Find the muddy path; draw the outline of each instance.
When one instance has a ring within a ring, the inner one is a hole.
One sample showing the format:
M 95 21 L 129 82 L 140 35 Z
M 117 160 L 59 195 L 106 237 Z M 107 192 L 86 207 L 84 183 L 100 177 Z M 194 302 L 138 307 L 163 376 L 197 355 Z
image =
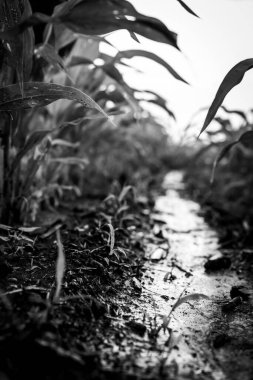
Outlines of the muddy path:
M 93 211 L 91 218 L 77 220 L 78 230 L 73 229 L 72 221 L 62 229 L 62 238 L 67 263 L 62 292 L 59 302 L 51 300 L 54 294 L 56 249 L 54 233 L 47 238 L 18 235 L 17 231 L 1 230 L 5 240 L 1 247 L 5 261 L 0 262 L 0 271 L 3 291 L 0 295 L 0 379 L 13 380 L 21 378 L 31 379 L 76 380 L 179 380 L 183 379 L 210 380 L 253 380 L 253 328 L 252 297 L 253 250 L 220 249 L 218 234 L 204 220 L 203 211 L 198 204 L 187 197 L 182 173 L 174 171 L 165 176 L 163 194 L 157 197 L 155 207 L 144 198 L 133 204 L 134 210 L 126 222 L 128 227 L 117 229 L 116 249 L 122 257 L 109 255 L 107 235 L 101 228 L 100 212 Z M 205 271 L 205 264 L 215 255 L 222 257 L 221 264 L 216 270 Z M 238 294 L 238 285 L 244 285 L 243 292 Z M 128 235 L 120 236 L 127 231 Z
M 239 300 L 240 306 L 226 308 L 227 303 L 231 302 L 230 291 L 232 286 L 236 285 L 245 284 L 244 274 L 233 265 L 233 259 L 229 269 L 221 269 L 207 273 L 203 265 L 209 258 L 220 254 L 218 238 L 217 233 L 206 224 L 200 212 L 200 205 L 186 198 L 182 179 L 183 175 L 179 172 L 172 172 L 166 176 L 164 183 L 165 194 L 157 199 L 153 217 L 156 223 L 157 234 L 161 234 L 167 238 L 169 245 L 162 243 L 159 248 L 149 243 L 147 255 L 146 270 L 142 280 L 143 290 L 139 300 L 132 303 L 131 308 L 131 317 L 137 325 L 133 327 L 133 335 L 127 337 L 125 347 L 114 347 L 120 357 L 132 357 L 137 373 L 144 373 L 154 378 L 179 379 L 253 379 L 253 328 L 252 307 L 249 302 Z M 170 314 L 173 306 L 180 298 L 200 292 L 208 297 L 192 296 L 188 301 L 183 303 Z

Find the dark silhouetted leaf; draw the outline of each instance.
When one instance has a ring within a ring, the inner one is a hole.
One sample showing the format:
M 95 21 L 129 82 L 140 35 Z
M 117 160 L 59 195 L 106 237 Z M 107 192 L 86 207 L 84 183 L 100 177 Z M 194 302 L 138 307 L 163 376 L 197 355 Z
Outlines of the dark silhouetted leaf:
M 245 73 L 253 67 L 253 58 L 251 59 L 247 59 L 240 62 L 231 69 L 225 77 L 222 82 L 220 86 L 210 107 L 205 120 L 202 128 L 199 135 L 204 131 L 213 119 L 218 109 L 221 105 L 224 99 L 231 89 L 237 85 L 241 82 L 243 78 Z
M 115 61 L 115 57 L 116 59 L 117 55 L 114 57 L 110 55 L 103 53 L 101 53 L 100 51 L 98 59 L 99 58 L 100 58 L 106 63 L 114 63 Z M 135 70 L 136 72 L 143 73 L 142 71 L 131 66 L 120 60 L 116 62 L 126 67 L 128 67 Z
M 226 107 L 222 105 L 221 107 L 226 113 L 231 114 L 235 114 L 239 116 L 247 122 L 248 122 L 247 116 L 246 113 L 240 110 L 233 110 L 235 109 L 231 110 L 227 109 Z
M 189 12 L 191 14 L 199 18 L 199 16 L 189 8 L 189 6 L 181 0 L 177 0 L 185 10 Z
M 144 100 L 150 103 L 152 103 L 164 109 L 168 114 L 168 115 L 176 121 L 176 119 L 175 114 L 165 105 L 167 104 L 162 101 L 162 103 L 158 97 L 158 99 L 154 99 Z
M 86 1 L 68 2 L 65 8 L 63 6 L 59 13 L 54 16 L 54 21 L 60 21 L 63 23 L 70 29 L 77 33 L 80 33 L 88 35 L 104 34 L 121 29 L 126 29 L 131 33 L 136 33 L 155 41 L 169 44 L 177 48 L 177 37 L 175 33 L 170 31 L 162 22 L 155 18 L 146 16 L 138 13 L 132 5 L 128 1 L 122 0 L 84 0 Z
M 171 117 L 175 120 L 176 120 L 176 118 L 174 114 L 167 106 L 166 100 L 162 97 L 156 93 L 152 91 L 146 90 L 141 91 L 137 90 L 133 90 L 136 92 L 144 93 L 149 94 L 153 96 L 153 98 L 149 99 L 142 98 L 138 98 L 138 100 L 152 103 L 164 109 L 169 115 Z
M 120 60 L 124 58 L 130 59 L 137 56 L 142 57 L 144 57 L 152 60 L 161 65 L 175 78 L 187 84 L 188 84 L 168 63 L 161 58 L 155 54 L 144 50 L 127 50 L 125 51 L 121 51 L 115 56 L 114 60 Z
M 138 39 L 138 38 L 135 33 L 130 31 L 129 33 L 133 40 L 137 42 L 137 43 L 141 43 L 140 42 Z
M 105 73 L 113 79 L 120 84 L 122 84 L 124 82 L 122 74 L 120 72 L 113 64 L 109 63 L 99 67 L 105 72 Z

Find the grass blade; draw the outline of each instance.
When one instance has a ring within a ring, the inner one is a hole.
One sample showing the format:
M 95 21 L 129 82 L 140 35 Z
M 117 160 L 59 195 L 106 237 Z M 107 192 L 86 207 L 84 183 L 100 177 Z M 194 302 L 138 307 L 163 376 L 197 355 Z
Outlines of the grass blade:
M 56 265 L 56 276 L 55 274 L 56 282 L 56 290 L 54 296 L 54 302 L 58 302 L 59 299 L 62 286 L 64 274 L 65 272 L 65 258 L 63 246 L 61 239 L 61 236 L 59 228 L 56 232 L 57 244 L 58 249 L 58 253 Z

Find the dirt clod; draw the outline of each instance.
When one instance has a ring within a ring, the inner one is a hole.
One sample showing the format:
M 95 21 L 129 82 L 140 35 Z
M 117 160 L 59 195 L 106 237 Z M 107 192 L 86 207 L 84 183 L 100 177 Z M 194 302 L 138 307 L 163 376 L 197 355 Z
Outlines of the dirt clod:
M 206 271 L 216 271 L 229 268 L 231 264 L 231 260 L 229 258 L 221 256 L 222 257 L 213 258 L 209 259 L 204 265 Z

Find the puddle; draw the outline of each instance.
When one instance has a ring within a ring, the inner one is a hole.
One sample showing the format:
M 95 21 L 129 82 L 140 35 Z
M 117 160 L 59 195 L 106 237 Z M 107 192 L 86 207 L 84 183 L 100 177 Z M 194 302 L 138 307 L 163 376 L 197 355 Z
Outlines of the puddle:
M 150 321 L 156 321 L 157 326 L 161 325 L 180 296 L 196 293 L 205 294 L 209 299 L 193 300 L 183 304 L 174 311 L 169 326 L 172 330 L 172 340 L 169 340 L 170 332 L 161 330 L 157 339 L 158 347 L 157 351 L 144 352 L 137 364 L 141 366 L 154 364 L 162 360 L 163 370 L 174 371 L 175 378 L 208 379 L 222 380 L 227 378 L 221 368 L 213 354 L 212 348 L 208 343 L 207 337 L 211 322 L 210 316 L 214 317 L 217 312 L 217 319 L 221 313 L 218 305 L 219 301 L 227 298 L 232 285 L 239 281 L 232 272 L 223 271 L 209 275 L 205 273 L 204 264 L 208 257 L 219 253 L 218 244 L 218 238 L 216 232 L 210 228 L 199 214 L 200 208 L 198 204 L 188 199 L 184 198 L 181 194 L 184 187 L 182 181 L 182 172 L 172 172 L 167 175 L 164 184 L 166 194 L 158 198 L 156 204 L 156 217 L 164 222 L 163 226 L 168 234 L 170 249 L 167 258 L 157 264 L 147 263 L 147 271 L 145 277 L 145 289 L 142 296 L 143 303 L 147 297 L 150 301 L 146 306 L 146 318 Z

